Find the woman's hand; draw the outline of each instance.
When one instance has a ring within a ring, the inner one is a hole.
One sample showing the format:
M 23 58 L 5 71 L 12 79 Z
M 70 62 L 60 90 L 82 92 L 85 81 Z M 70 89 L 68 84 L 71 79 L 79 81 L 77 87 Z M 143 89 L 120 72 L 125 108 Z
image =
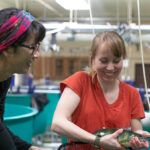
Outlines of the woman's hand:
M 101 147 L 109 150 L 125 150 L 127 149 L 123 147 L 118 143 L 117 138 L 123 131 L 123 129 L 120 129 L 118 130 L 112 134 L 101 137 L 100 142 Z
M 150 133 L 146 131 L 141 130 L 137 130 L 136 133 L 140 134 L 146 137 L 150 138 Z
M 41 149 L 35 146 L 31 146 L 28 150 L 41 150 Z
M 148 149 L 149 147 L 149 142 L 148 141 L 142 142 L 136 137 L 130 140 L 130 144 L 132 148 L 132 149 L 136 149 L 136 150 L 141 148 L 145 148 Z M 136 131 L 136 133 L 140 134 L 146 137 L 150 138 L 150 133 L 146 131 L 141 130 L 137 130 L 139 131 Z

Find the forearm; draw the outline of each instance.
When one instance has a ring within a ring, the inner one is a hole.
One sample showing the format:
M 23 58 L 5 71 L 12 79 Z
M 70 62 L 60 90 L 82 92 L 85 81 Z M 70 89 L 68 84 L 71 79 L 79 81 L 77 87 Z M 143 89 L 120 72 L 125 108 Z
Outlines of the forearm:
M 72 140 L 79 141 L 80 141 L 93 144 L 96 137 L 96 136 L 82 129 L 76 125 L 66 119 L 62 119 L 58 118 L 60 119 L 56 118 L 58 119 L 53 120 L 52 126 L 52 130 L 58 133 L 59 134 L 64 136 Z
M 52 130 L 72 140 L 79 141 L 80 141 L 93 144 L 96 137 L 96 136 L 82 129 L 81 128 L 70 121 L 69 120 L 69 119 L 75 111 L 78 106 L 80 102 L 80 97 L 71 89 L 67 87 L 66 87 L 59 101 L 54 114 L 52 125 Z

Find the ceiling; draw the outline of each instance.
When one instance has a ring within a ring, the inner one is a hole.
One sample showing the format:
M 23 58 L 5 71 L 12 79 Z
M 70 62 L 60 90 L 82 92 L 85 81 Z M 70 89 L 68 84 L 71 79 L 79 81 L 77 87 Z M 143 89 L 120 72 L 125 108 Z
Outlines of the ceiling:
M 64 22 L 75 21 L 79 23 L 91 23 L 89 10 L 82 10 L 74 12 L 73 11 L 74 16 L 70 16 L 70 11 L 66 10 L 59 5 L 57 4 L 55 0 L 0 0 L 0 9 L 8 7 L 15 7 L 23 9 L 30 12 L 31 14 L 39 20 L 43 22 L 45 21 L 48 22 Z M 92 15 L 94 24 L 105 24 L 109 23 L 113 24 L 128 23 L 130 22 L 137 23 L 138 18 L 137 11 L 137 0 L 90 0 L 91 8 Z M 144 24 L 150 24 L 150 11 L 149 13 L 150 5 L 150 0 L 138 0 L 140 1 L 140 5 L 141 23 Z
M 0 0 L 0 9 L 2 9 L 8 7 L 15 7 L 26 10 L 27 11 L 31 13 L 36 19 L 44 24 L 48 31 L 52 32 L 51 31 L 55 29 L 58 30 L 53 32 L 56 32 L 61 31 L 65 33 L 68 33 L 68 31 L 74 33 L 83 33 L 81 32 L 88 33 L 92 33 L 92 29 L 94 25 L 94 27 L 96 32 L 102 30 L 112 29 L 115 30 L 125 30 L 128 32 L 130 28 L 132 31 L 137 33 L 138 29 L 138 19 L 140 19 L 142 25 L 146 25 L 146 30 L 141 29 L 145 33 L 149 33 L 150 35 L 150 0 L 139 0 L 140 2 L 140 18 L 138 18 L 138 13 L 137 4 L 138 0 L 88 0 L 90 1 L 91 9 L 91 14 L 89 10 L 72 11 L 72 16 L 70 10 L 66 10 L 56 3 L 56 0 Z

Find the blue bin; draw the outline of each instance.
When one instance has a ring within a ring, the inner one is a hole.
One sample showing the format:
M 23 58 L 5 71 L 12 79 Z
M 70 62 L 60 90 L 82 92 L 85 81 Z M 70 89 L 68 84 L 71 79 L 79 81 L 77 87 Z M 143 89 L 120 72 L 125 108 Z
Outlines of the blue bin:
M 34 116 L 39 112 L 36 109 L 25 106 L 18 105 L 12 104 L 7 104 L 5 105 L 4 122 L 9 129 L 16 135 L 20 137 L 22 139 L 30 143 L 32 143 L 33 129 L 33 122 Z
M 6 97 L 6 103 L 10 104 L 14 104 L 27 106 L 31 106 L 31 95 L 29 94 L 8 94 Z

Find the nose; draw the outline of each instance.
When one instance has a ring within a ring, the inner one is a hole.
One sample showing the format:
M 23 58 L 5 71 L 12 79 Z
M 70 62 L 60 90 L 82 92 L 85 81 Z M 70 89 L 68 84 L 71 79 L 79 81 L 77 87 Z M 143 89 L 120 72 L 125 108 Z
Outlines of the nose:
M 106 68 L 108 69 L 106 70 L 111 70 L 109 71 L 114 70 L 114 64 L 113 63 L 109 63 Z

